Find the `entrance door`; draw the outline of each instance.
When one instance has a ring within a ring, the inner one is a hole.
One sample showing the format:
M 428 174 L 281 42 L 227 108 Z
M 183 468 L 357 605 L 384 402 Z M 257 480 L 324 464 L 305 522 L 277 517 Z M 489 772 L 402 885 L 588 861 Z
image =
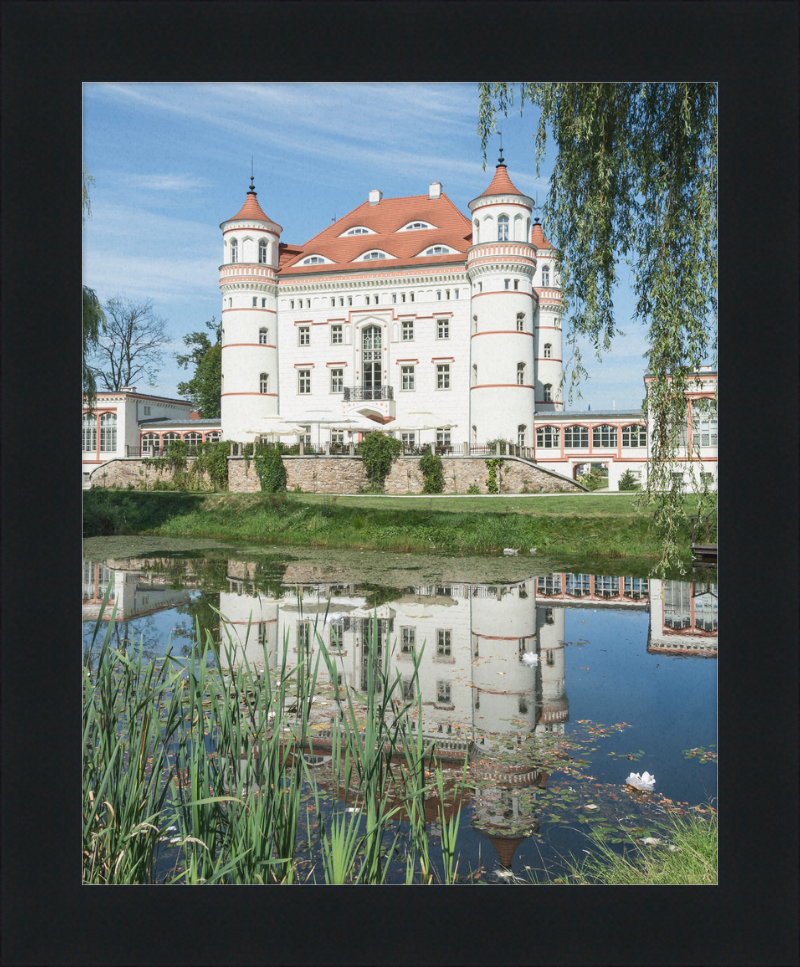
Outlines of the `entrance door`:
M 365 328 L 362 335 L 363 392 L 363 396 L 365 400 L 381 399 L 382 366 L 381 329 L 376 326 Z

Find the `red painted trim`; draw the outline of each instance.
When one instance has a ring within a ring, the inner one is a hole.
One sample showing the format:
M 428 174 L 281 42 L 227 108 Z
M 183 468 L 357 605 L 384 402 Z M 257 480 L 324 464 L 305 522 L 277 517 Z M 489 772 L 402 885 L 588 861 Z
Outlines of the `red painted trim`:
M 246 395 L 256 395 L 266 397 L 276 397 L 279 395 L 276 393 L 268 393 L 246 392 L 234 392 L 232 393 L 222 393 L 221 396 Z
M 533 337 L 534 333 L 523 330 L 522 331 L 516 330 L 490 330 L 482 332 L 473 333 L 470 338 L 490 334 L 512 334 L 522 336 L 529 336 Z
M 494 296 L 501 295 L 520 296 L 538 300 L 536 293 L 528 293 L 521 290 L 504 290 L 473 293 L 472 299 L 484 296 Z
M 328 362 L 325 367 L 342 366 L 346 367 L 349 364 L 346 362 Z
M 275 349 L 278 347 L 273 344 L 249 343 L 230 343 L 222 345 L 222 349 L 241 346 L 248 347 L 257 347 L 267 349 Z
M 536 361 L 549 362 L 558 362 L 560 363 L 564 361 L 558 358 L 552 357 L 534 357 Z
M 455 362 L 455 357 L 433 357 L 431 360 L 432 363 L 437 362 Z
M 294 364 L 294 368 L 297 369 L 303 368 L 301 369 L 315 368 L 315 363 L 301 363 L 299 364 Z
M 534 385 L 522 384 L 480 384 L 469 388 L 472 390 L 483 388 L 494 388 L 511 387 L 517 389 L 534 389 Z
M 223 308 L 222 314 L 231 312 L 236 311 L 245 311 L 252 312 L 252 311 L 269 313 L 276 314 L 276 310 L 269 309 L 265 308 L 253 307 L 247 307 L 243 308 Z
M 394 362 L 398 365 L 402 363 L 412 363 L 419 364 L 419 359 L 414 359 L 408 358 L 410 359 L 398 359 Z
M 296 326 L 301 325 L 312 325 L 314 321 L 310 320 L 297 320 L 292 324 Z

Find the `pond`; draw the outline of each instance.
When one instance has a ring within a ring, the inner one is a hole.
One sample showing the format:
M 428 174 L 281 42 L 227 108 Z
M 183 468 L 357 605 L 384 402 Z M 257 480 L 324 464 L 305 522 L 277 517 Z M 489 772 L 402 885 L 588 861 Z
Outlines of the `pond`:
M 417 564 L 413 557 L 398 563 L 365 552 L 353 566 L 295 559 L 282 550 L 220 549 L 83 562 L 84 664 L 92 664 L 92 643 L 105 592 L 111 589 L 93 651 L 96 658 L 112 607 L 116 606 L 109 644 L 158 664 L 168 652 L 186 662 L 199 629 L 214 641 L 207 669 L 229 682 L 243 667 L 273 684 L 307 658 L 304 668 L 316 668 L 316 699 L 309 714 L 303 747 L 306 765 L 296 859 L 299 881 L 324 882 L 317 831 L 334 817 L 366 809 L 357 785 L 335 774 L 332 736 L 348 700 L 360 715 L 371 683 L 377 697 L 396 679 L 390 710 L 403 710 L 410 734 L 434 746 L 444 784 L 438 791 L 432 778 L 423 803 L 434 878 L 444 876 L 443 843 L 458 821 L 456 882 L 495 883 L 553 879 L 594 849 L 588 833 L 598 829 L 615 850 L 658 834 L 657 824 L 670 813 L 708 815 L 716 808 L 717 593 L 715 572 L 687 581 L 549 570 L 534 574 L 533 560 L 514 561 L 501 579 L 486 580 L 486 559 Z M 407 882 L 408 815 L 399 807 L 388 838 L 395 852 L 386 859 L 385 882 Z M 156 877 L 163 881 L 181 859 L 172 836 L 160 845 Z M 625 782 L 630 773 L 655 776 L 653 791 L 636 790 Z M 318 660 L 323 643 L 330 661 Z M 261 792 L 264 781 L 250 777 Z

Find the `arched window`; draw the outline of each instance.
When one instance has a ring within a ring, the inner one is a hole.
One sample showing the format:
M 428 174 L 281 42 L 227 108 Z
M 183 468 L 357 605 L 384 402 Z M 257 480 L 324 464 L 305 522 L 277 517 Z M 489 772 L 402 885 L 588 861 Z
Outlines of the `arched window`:
M 472 444 L 473 446 L 477 446 L 477 428 L 474 424 L 472 427 Z
M 263 327 L 259 329 L 259 344 L 264 345 L 268 345 L 268 329 Z
M 543 402 L 552 402 L 552 384 L 544 384 L 544 393 Z
M 618 438 L 617 427 L 605 425 L 593 427 L 593 447 L 616 447 Z
M 525 384 L 525 363 L 520 361 L 517 365 L 517 385 L 521 386 Z
M 526 425 L 518 425 L 517 430 L 517 442 L 518 446 L 522 447 L 526 446 L 525 438 L 526 434 Z
M 521 214 L 517 214 L 514 219 L 514 241 L 524 241 L 523 232 L 523 220 Z
M 183 440 L 187 445 L 189 454 L 196 454 L 198 444 L 202 442 L 202 434 L 198 432 L 190 432 L 185 434 L 184 435 Z
M 560 431 L 558 427 L 552 426 L 541 426 L 536 429 L 537 443 L 537 447 L 542 448 L 558 448 L 560 444 Z
M 259 379 L 260 393 L 265 394 L 269 393 L 269 373 L 261 373 Z
M 170 445 L 175 442 L 180 441 L 180 434 L 174 432 L 170 432 L 163 435 L 162 439 L 162 443 L 163 451 L 166 451 Z
M 97 421 L 96 414 L 92 413 L 84 413 L 82 421 L 82 431 L 83 435 L 82 444 L 82 450 L 85 452 L 95 452 L 97 448 Z
M 234 238 L 231 242 L 231 263 L 238 263 L 238 240 Z
M 219 431 L 212 431 L 205 434 L 205 442 L 218 442 L 221 435 Z
M 572 425 L 565 428 L 565 446 L 568 448 L 588 448 L 588 427 L 577 425 Z
M 433 246 L 425 251 L 425 255 L 438 255 L 449 254 L 450 250 L 447 246 Z
M 516 317 L 516 329 L 520 332 L 524 331 L 524 313 L 518 313 Z
M 141 445 L 142 451 L 159 451 L 159 438 L 157 433 L 145 433 L 141 439 Z
M 472 385 L 477 387 L 478 381 L 478 368 L 477 364 L 473 364 L 472 369 Z
M 479 244 L 480 240 L 480 227 L 478 219 L 475 219 L 473 223 L 473 244 Z
M 259 240 L 259 255 L 258 259 L 259 263 L 263 264 L 267 264 L 267 244 L 266 240 Z
M 367 253 L 363 256 L 363 260 L 372 260 L 385 259 L 386 257 L 385 253 L 378 251 L 374 251 Z
M 117 448 L 117 417 L 115 413 L 106 413 L 101 415 L 100 420 L 100 452 L 114 452 Z
M 508 241 L 509 220 L 508 215 L 501 215 L 498 219 L 498 241 Z
M 544 345 L 544 350 L 543 354 L 544 358 L 551 358 L 551 344 L 548 343 Z
M 473 315 L 473 333 L 477 334 L 478 330 L 478 319 L 477 315 Z
M 549 267 L 545 265 L 542 269 L 542 279 L 541 283 L 543 287 L 550 285 L 550 280 Z

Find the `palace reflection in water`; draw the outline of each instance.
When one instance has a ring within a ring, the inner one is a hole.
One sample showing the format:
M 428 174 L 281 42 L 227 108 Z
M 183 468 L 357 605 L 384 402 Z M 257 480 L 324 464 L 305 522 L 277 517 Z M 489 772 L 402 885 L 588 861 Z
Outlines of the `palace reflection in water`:
M 570 716 L 565 667 L 565 617 L 568 609 L 620 609 L 650 612 L 647 652 L 717 657 L 717 597 L 715 584 L 585 574 L 555 573 L 506 584 L 452 583 L 405 587 L 391 600 L 372 607 L 359 585 L 325 583 L 301 565 L 288 565 L 280 584 L 265 587 L 258 562 L 229 560 L 218 607 L 224 619 L 214 633 L 224 668 L 229 637 L 235 648 L 235 663 L 245 661 L 259 671 L 278 672 L 287 641 L 287 668 L 295 667 L 304 655 L 315 665 L 321 637 L 331 657 L 338 687 L 362 694 L 368 687 L 368 642 L 377 616 L 378 646 L 375 676 L 385 669 L 399 672 L 403 700 L 421 698 L 422 720 L 411 714 L 412 726 L 436 741 L 437 754 L 456 768 L 469 757 L 473 774 L 485 780 L 472 799 L 472 826 L 492 841 L 502 866 L 508 868 L 517 845 L 536 828 L 536 796 L 549 780 L 535 758 L 536 742 L 520 740 L 541 737 L 557 748 Z M 84 619 L 97 618 L 102 597 L 109 583 L 117 605 L 116 622 L 188 604 L 192 593 L 186 586 L 198 583 L 188 563 L 177 591 L 162 573 L 121 561 L 113 569 L 104 564 L 85 564 L 83 579 Z M 322 754 L 319 779 L 349 799 L 326 769 L 324 728 L 314 740 L 314 751 Z M 332 686 L 325 661 L 319 660 L 318 680 Z M 533 652 L 540 659 L 533 668 L 523 662 L 523 655 Z M 497 755 L 517 744 L 518 756 Z M 420 655 L 418 674 L 414 674 L 413 653 Z M 463 796 L 456 805 L 461 809 L 471 798 Z

